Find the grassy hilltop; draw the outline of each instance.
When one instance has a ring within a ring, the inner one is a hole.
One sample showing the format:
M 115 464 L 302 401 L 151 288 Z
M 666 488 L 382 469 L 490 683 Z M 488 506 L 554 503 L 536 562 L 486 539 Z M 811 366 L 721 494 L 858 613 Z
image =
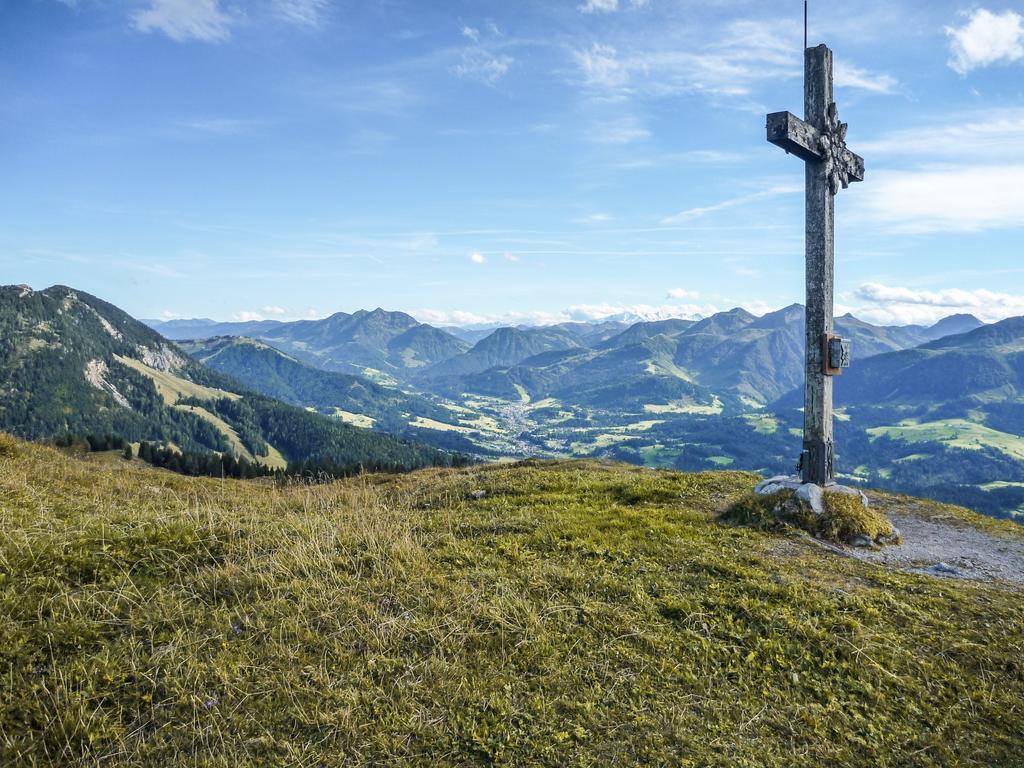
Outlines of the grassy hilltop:
M 279 488 L 251 482 L 192 479 L 114 461 L 81 460 L 0 437 L 0 765 L 681 765 L 685 766 L 1024 765 L 1024 599 L 1009 585 L 939 580 L 840 557 L 793 538 L 719 525 L 714 513 L 749 490 L 753 476 L 734 472 L 686 474 L 588 462 L 532 463 L 360 478 L 327 486 Z M 988 521 L 996 535 L 1021 537 L 1019 529 Z M 946 507 L 941 513 L 973 521 L 971 514 Z

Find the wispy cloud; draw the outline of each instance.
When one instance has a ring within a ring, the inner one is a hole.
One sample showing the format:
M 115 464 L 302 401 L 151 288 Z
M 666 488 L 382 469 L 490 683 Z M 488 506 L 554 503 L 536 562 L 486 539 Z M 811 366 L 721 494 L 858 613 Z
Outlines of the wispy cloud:
M 189 131 L 209 134 L 224 135 L 236 135 L 250 133 L 264 123 L 260 120 L 229 118 L 195 118 L 178 122 L 178 127 Z
M 458 53 L 459 60 L 449 67 L 449 71 L 457 77 L 478 82 L 492 86 L 504 77 L 515 63 L 515 58 L 502 51 L 509 45 L 509 41 L 503 41 L 500 29 L 492 22 L 488 22 L 482 31 L 479 27 L 463 26 L 461 36 L 471 41 L 472 45 L 462 48 Z
M 464 51 L 460 62 L 451 66 L 450 71 L 458 77 L 469 80 L 473 80 L 488 85 L 493 85 L 505 76 L 515 61 L 513 57 L 503 54 L 495 54 L 479 48 Z
M 602 212 L 596 212 L 584 216 L 573 219 L 573 223 L 588 225 L 603 224 L 609 222 L 612 218 L 610 214 Z
M 1024 160 L 1024 108 L 1011 108 L 957 116 L 943 115 L 938 122 L 892 132 L 873 141 L 859 142 L 857 148 L 865 153 L 906 156 L 933 161 L 964 161 L 987 160 L 991 161 Z
M 208 42 L 220 42 L 230 37 L 230 30 L 234 19 L 220 8 L 219 0 L 149 0 L 149 6 L 136 12 L 131 17 L 133 25 L 140 32 L 161 32 L 177 42 L 196 40 Z
M 997 14 L 979 7 L 970 13 L 965 24 L 959 27 L 946 27 L 946 33 L 950 38 L 951 57 L 948 62 L 949 67 L 964 76 L 974 69 L 1001 63 L 1015 62 L 1024 58 L 1024 17 L 1012 10 Z
M 277 16 L 289 23 L 302 27 L 313 28 L 320 26 L 325 13 L 330 8 L 330 0 L 273 0 L 273 7 Z
M 597 144 L 624 145 L 647 139 L 651 136 L 650 132 L 635 116 L 627 116 L 613 120 L 597 123 L 590 128 L 586 138 Z
M 469 260 L 475 264 L 484 264 L 486 261 L 486 257 L 482 254 L 478 252 L 474 252 L 469 255 Z
M 765 190 L 732 198 L 707 206 L 697 207 L 685 210 L 662 220 L 663 225 L 679 224 L 693 221 L 709 214 L 778 196 L 797 193 L 802 191 L 802 187 L 795 185 L 777 185 Z
M 579 11 L 586 14 L 601 13 L 613 13 L 621 9 L 619 0 L 585 0 L 585 2 L 576 7 Z M 634 8 L 642 8 L 649 5 L 649 0 L 629 0 L 629 5 Z
M 618 0 L 587 0 L 577 8 L 583 13 L 608 13 L 617 11 L 619 7 Z
M 683 41 L 673 38 L 652 43 L 648 38 L 611 44 L 598 41 L 572 52 L 577 71 L 577 83 L 604 99 L 622 99 L 630 97 L 658 98 L 690 93 L 702 94 L 748 110 L 761 111 L 765 108 L 751 100 L 755 87 L 764 82 L 799 78 L 802 73 L 798 40 L 799 33 L 795 25 L 787 22 L 742 20 L 730 23 L 718 34 L 708 34 L 709 42 Z M 887 74 L 870 72 L 847 62 L 841 62 L 837 67 L 837 85 L 880 93 L 892 93 L 897 85 L 896 79 Z

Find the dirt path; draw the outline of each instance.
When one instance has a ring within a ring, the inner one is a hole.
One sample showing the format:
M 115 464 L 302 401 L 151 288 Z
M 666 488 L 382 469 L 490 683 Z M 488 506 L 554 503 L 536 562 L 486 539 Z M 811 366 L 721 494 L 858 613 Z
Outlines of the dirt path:
M 932 520 L 901 513 L 887 508 L 886 513 L 901 532 L 904 543 L 875 550 L 847 548 L 844 553 L 855 558 L 879 563 L 890 567 L 929 574 L 941 577 L 981 580 L 1003 580 L 1024 583 L 1024 541 L 1020 542 L 987 533 L 955 521 Z

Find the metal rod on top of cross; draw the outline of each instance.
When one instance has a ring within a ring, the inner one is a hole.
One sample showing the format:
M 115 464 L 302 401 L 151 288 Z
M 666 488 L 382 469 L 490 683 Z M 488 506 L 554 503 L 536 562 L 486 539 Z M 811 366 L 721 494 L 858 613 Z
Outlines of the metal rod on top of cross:
M 848 364 L 848 348 L 833 334 L 834 270 L 834 197 L 840 189 L 864 178 L 864 160 L 846 148 L 846 124 L 840 122 L 833 96 L 833 56 L 831 50 L 824 44 L 804 50 L 805 74 L 804 90 L 805 112 L 803 121 L 787 111 L 767 115 L 767 140 L 805 160 L 806 210 L 805 229 L 806 335 L 803 449 L 800 460 L 801 482 L 826 486 L 834 483 L 835 473 L 833 427 L 832 377 Z M 833 359 L 832 349 L 838 349 L 840 359 Z

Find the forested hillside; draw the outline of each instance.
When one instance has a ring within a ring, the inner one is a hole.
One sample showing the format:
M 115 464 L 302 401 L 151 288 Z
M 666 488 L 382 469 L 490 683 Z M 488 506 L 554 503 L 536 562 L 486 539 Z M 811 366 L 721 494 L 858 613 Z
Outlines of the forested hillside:
M 176 346 L 115 307 L 89 295 L 59 285 L 41 292 L 18 286 L 0 287 L 0 428 L 33 440 L 67 435 L 115 435 L 130 442 L 147 441 L 169 444 L 188 452 L 230 452 L 242 458 L 282 467 L 289 462 L 324 460 L 345 464 L 380 462 L 401 469 L 452 462 L 449 454 L 389 435 L 371 433 L 252 392 L 232 378 L 201 365 Z

